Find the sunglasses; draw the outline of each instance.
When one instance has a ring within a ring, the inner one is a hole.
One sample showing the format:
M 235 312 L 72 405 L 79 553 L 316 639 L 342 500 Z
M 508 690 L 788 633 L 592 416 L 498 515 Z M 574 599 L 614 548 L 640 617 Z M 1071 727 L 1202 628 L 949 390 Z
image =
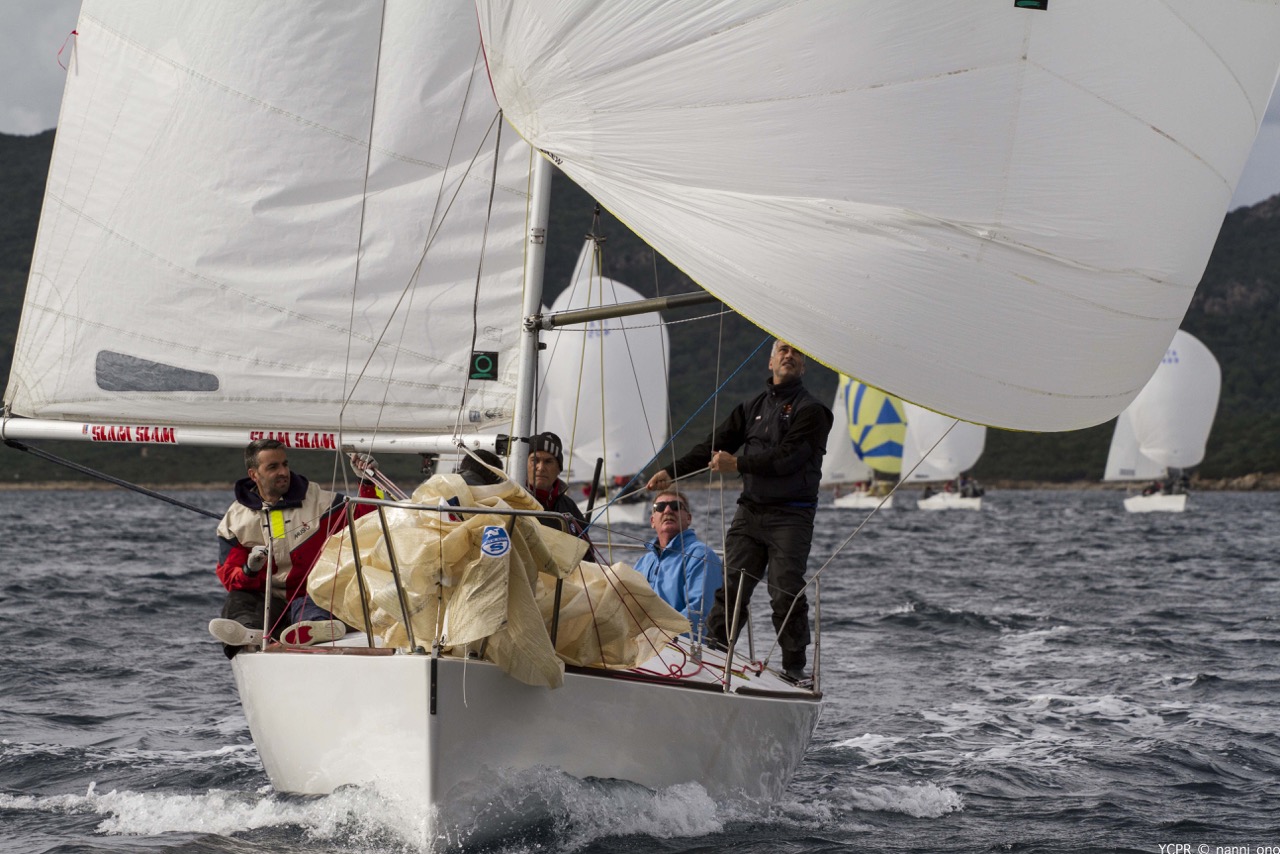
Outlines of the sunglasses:
M 669 508 L 676 512 L 680 512 L 686 509 L 685 504 L 677 499 L 670 501 L 663 501 L 655 502 L 653 506 L 653 512 L 658 513 L 663 512 Z

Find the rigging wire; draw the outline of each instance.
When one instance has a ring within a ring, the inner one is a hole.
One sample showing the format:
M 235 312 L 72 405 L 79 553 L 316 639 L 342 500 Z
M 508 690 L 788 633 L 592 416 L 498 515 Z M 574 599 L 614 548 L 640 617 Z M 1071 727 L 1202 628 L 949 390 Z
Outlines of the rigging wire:
M 474 352 L 478 333 L 478 321 L 479 305 L 485 255 L 498 179 L 498 169 L 501 157 L 502 123 L 498 121 L 494 144 L 494 159 L 478 261 L 472 305 L 472 323 L 470 352 Z M 468 397 L 471 379 L 471 370 L 464 370 L 464 382 L 455 418 L 454 435 L 459 435 L 461 430 L 462 416 Z
M 422 250 L 382 328 L 372 342 L 368 355 L 358 371 L 349 390 L 344 389 L 341 413 L 345 411 L 397 317 L 401 317 L 400 343 L 393 349 L 392 367 L 398 359 L 408 328 L 411 311 L 400 312 L 407 300 L 410 307 L 427 257 L 483 151 L 497 128 L 493 177 L 490 184 L 489 207 L 486 214 L 484 237 L 486 242 L 492 213 L 493 196 L 496 190 L 498 165 L 501 155 L 501 112 L 496 112 L 476 149 L 470 157 L 451 194 L 447 194 L 445 185 L 458 143 L 464 115 L 471 98 L 473 75 L 468 81 L 466 93 L 453 128 L 453 135 L 445 164 L 440 167 L 440 182 Z M 360 231 L 357 246 L 363 246 L 364 215 L 368 199 L 368 184 L 372 147 L 372 120 L 371 116 L 370 144 L 366 159 L 365 190 L 362 198 Z M 351 310 L 348 332 L 348 366 L 351 358 L 351 342 L 354 338 L 354 322 L 356 289 L 353 282 Z M 391 385 L 389 378 L 383 389 L 383 403 L 384 409 Z M 483 262 L 482 256 L 477 266 L 477 283 L 480 278 Z M 462 392 L 463 404 L 469 387 L 464 382 Z M 357 253 L 356 283 L 359 276 L 359 253 Z M 473 344 L 476 329 L 473 306 Z M 459 421 L 463 407 L 461 403 L 457 410 Z M 340 434 L 343 415 L 339 414 Z M 455 434 L 459 426 L 455 422 Z M 352 374 L 348 368 L 347 377 Z
M 362 182 L 361 201 L 356 240 L 356 250 L 352 281 L 344 365 L 342 402 L 338 414 L 338 444 L 341 448 L 344 429 L 346 408 L 349 398 L 347 384 L 349 379 L 354 337 L 355 308 L 360 276 L 361 261 L 363 254 L 360 250 L 364 245 L 364 230 L 369 197 L 368 190 L 373 150 L 373 137 L 377 108 L 383 41 L 386 23 L 386 0 L 383 1 L 380 14 L 378 47 L 373 66 L 373 92 L 370 102 L 368 129 L 368 140 Z M 345 467 L 341 467 L 339 455 L 335 455 L 333 477 L 335 481 L 338 469 L 342 471 L 344 488 L 348 486 Z M 351 387 L 352 395 L 359 379 Z
M 797 601 L 822 574 L 879 511 L 884 504 L 910 477 L 947 436 L 960 421 L 956 418 L 952 423 L 912 467 L 910 471 L 900 478 L 893 487 L 867 515 L 863 520 L 835 549 L 819 569 L 814 572 L 794 598 L 782 622 L 784 627 L 791 617 Z M 767 662 L 779 645 L 780 629 L 763 660 Z M 765 578 L 766 588 L 769 582 Z
M 43 450 L 12 439 L 5 439 L 4 444 L 16 450 L 31 454 L 45 460 L 128 490 L 142 494 L 214 519 L 220 520 L 223 514 L 207 510 L 178 499 L 60 457 Z
M 676 436 L 682 435 L 685 430 L 710 402 L 714 401 L 726 385 L 733 380 L 758 352 L 761 347 L 771 339 L 767 336 L 742 362 L 732 373 L 721 382 L 707 399 L 688 417 L 678 430 L 667 441 L 641 468 L 627 483 L 619 492 L 617 497 L 610 500 L 603 506 L 607 507 L 619 499 L 635 492 L 631 487 L 637 484 L 641 474 L 670 448 L 674 459 L 674 443 Z M 696 474 L 707 470 L 701 469 Z M 589 521 L 588 528 L 592 527 Z

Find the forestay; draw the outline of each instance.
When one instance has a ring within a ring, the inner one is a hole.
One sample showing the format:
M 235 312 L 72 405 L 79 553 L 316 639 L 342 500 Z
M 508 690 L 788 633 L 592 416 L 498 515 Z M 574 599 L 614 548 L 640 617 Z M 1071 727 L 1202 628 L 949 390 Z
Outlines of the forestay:
M 832 367 L 919 404 L 973 422 L 1027 430 L 1073 430 L 1113 418 L 1145 385 L 1187 309 L 1262 118 L 1280 67 L 1280 4 L 1255 0 L 1073 0 L 1031 10 L 1010 2 L 886 3 L 881 0 L 714 0 L 659 4 L 478 0 L 482 33 L 497 100 L 520 133 L 671 261 L 735 309 Z
M 508 127 L 497 146 L 497 116 L 470 6 L 378 0 L 232 3 L 85 0 L 78 28 L 6 402 L 16 414 L 50 419 L 449 434 L 460 417 L 463 433 L 510 422 L 514 391 L 529 150 Z

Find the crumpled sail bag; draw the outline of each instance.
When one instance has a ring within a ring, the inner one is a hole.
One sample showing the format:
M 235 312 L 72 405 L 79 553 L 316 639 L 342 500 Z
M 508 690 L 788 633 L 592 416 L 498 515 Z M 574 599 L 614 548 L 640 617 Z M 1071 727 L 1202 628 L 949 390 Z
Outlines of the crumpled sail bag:
M 539 523 L 535 518 L 440 513 L 389 508 L 385 512 L 409 611 L 403 613 L 392 575 L 386 539 L 375 512 L 356 520 L 356 534 L 369 600 L 370 632 L 389 647 L 408 648 L 407 618 L 418 645 L 428 647 L 439 636 L 444 653 L 458 656 L 480 652 L 514 678 L 529 685 L 556 687 L 563 683 L 564 663 L 631 668 L 654 656 L 669 637 L 689 631 L 688 621 L 658 597 L 639 573 L 622 563 L 609 567 L 582 560 L 587 548 L 585 541 Z M 356 629 L 365 628 L 350 534 L 344 530 L 329 539 L 309 578 L 308 591 L 314 601 Z M 491 486 L 469 486 L 456 474 L 438 474 L 419 486 L 411 498 L 414 503 L 444 507 L 453 498 L 458 506 L 539 510 L 541 506 L 525 489 L 507 479 Z M 552 647 L 549 632 L 557 578 L 565 579 L 556 647 Z

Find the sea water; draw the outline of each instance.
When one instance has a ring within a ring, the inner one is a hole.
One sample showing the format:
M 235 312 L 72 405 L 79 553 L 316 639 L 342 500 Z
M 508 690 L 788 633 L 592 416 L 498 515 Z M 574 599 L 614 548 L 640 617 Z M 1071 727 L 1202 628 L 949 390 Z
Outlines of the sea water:
M 1009 491 L 988 493 L 981 511 L 920 512 L 907 495 L 845 542 L 867 513 L 822 509 L 816 527 L 810 575 L 821 569 L 823 713 L 814 741 L 784 800 L 765 810 L 717 804 L 696 784 L 659 791 L 538 771 L 525 780 L 534 828 L 488 849 L 501 852 L 985 852 L 1245 852 L 1280 848 L 1280 636 L 1275 617 L 1280 594 L 1277 527 L 1280 494 L 1194 493 L 1185 514 L 1126 514 L 1118 492 Z M 0 492 L 6 546 L 0 568 L 0 850 L 7 852 L 409 852 L 438 850 L 420 816 L 375 791 L 354 788 L 316 799 L 273 792 L 250 739 L 227 662 L 204 627 L 221 605 L 212 519 L 126 492 Z M 717 493 L 692 493 L 702 539 L 718 546 L 723 527 Z M 230 501 L 229 492 L 184 492 L 179 497 L 217 513 Z M 733 728 L 706 720 L 671 722 L 732 743 Z M 318 686 L 300 703 L 342 703 L 342 686 Z M 756 651 L 766 653 L 767 605 L 757 591 Z M 645 531 L 630 528 L 615 538 L 637 540 Z

